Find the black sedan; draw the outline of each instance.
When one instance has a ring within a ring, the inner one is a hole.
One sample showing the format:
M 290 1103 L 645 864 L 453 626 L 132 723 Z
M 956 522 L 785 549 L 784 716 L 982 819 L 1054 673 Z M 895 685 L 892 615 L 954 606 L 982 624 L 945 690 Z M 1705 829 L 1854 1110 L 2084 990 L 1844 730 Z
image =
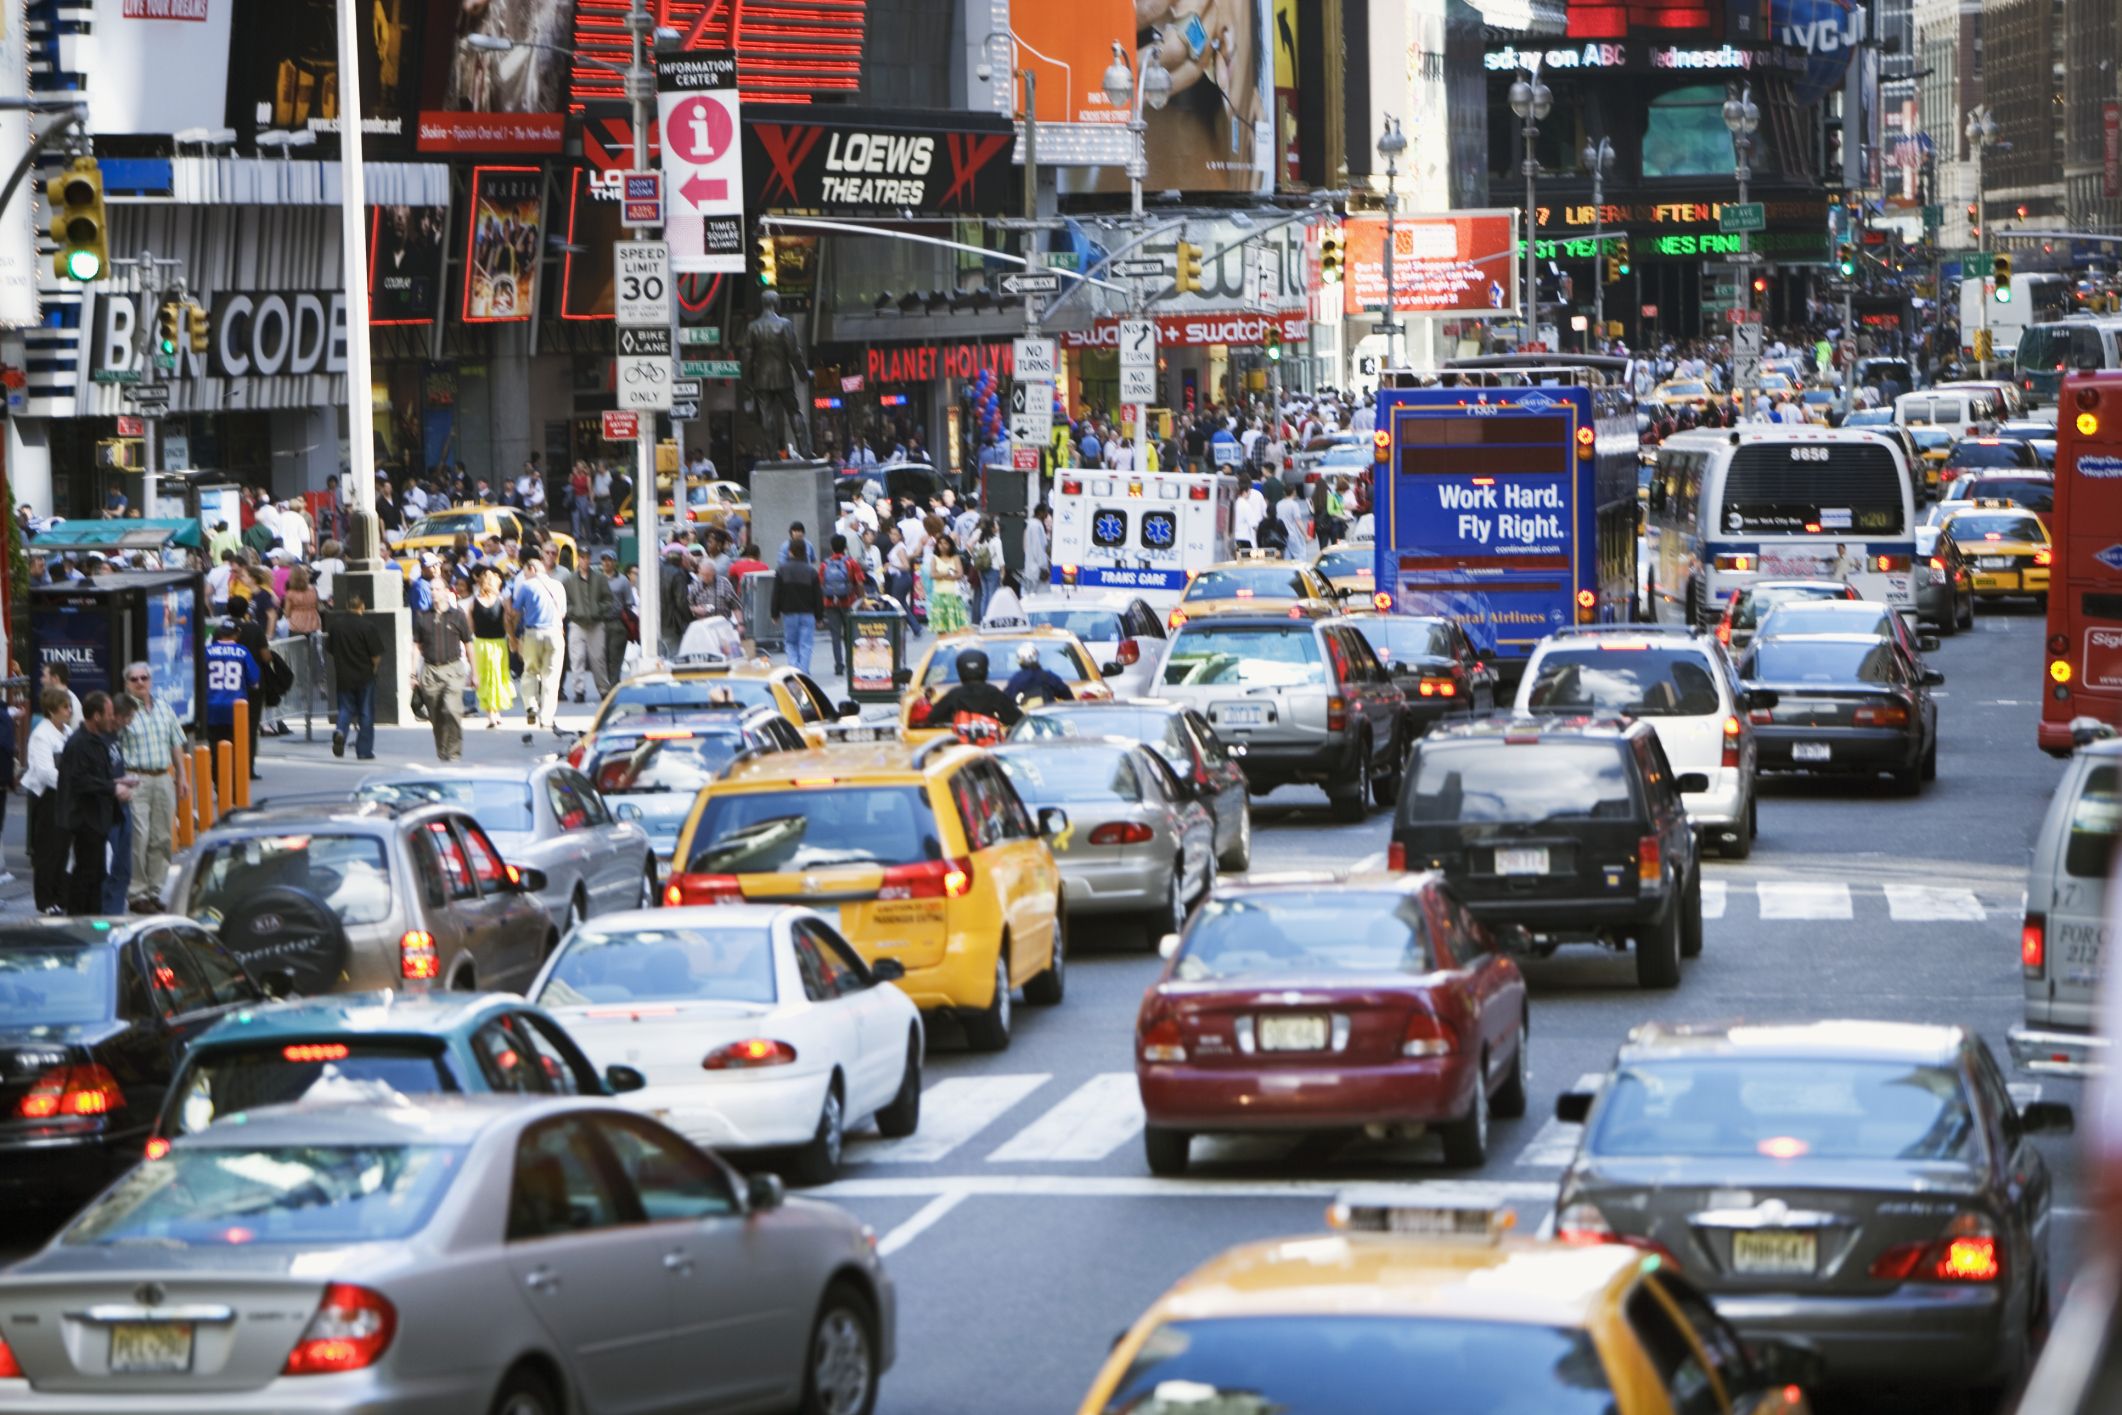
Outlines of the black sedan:
M 38 918 L 0 927 L 0 1196 L 15 1203 L 80 1202 L 138 1160 L 185 1046 L 230 1010 L 264 1001 L 266 994 L 213 936 L 191 921 L 173 915 L 117 918 Z
M 1499 674 L 1472 644 L 1459 622 L 1440 616 L 1364 612 L 1349 617 L 1404 691 L 1407 705 L 1406 716 L 1414 735 L 1425 733 L 1439 721 L 1486 714 L 1496 709 Z
M 1738 667 L 1749 688 L 1773 695 L 1774 706 L 1750 708 L 1760 770 L 1867 775 L 1889 773 L 1900 790 L 1912 795 L 1937 774 L 1937 706 L 1928 689 L 1945 681 L 1941 671 L 1922 666 L 1896 639 L 1865 633 L 1778 635 L 1754 640 Z
M 1973 1408 L 1986 1410 L 2021 1377 L 2049 1320 L 2051 1177 L 2031 1135 L 2072 1128 L 2070 1107 L 2054 1102 L 2015 1103 L 1985 1042 L 1963 1029 L 1865 1021 L 1826 1021 L 1796 1025 L 1646 1026 L 1634 1030 L 1596 1095 L 1574 1090 L 1557 1098 L 1557 1118 L 1586 1124 L 1557 1196 L 1556 1236 L 1569 1242 L 1632 1242 L 1671 1255 L 1744 1337 L 1806 1344 L 1824 1358 L 1830 1383 L 1940 1386 L 1979 1393 Z

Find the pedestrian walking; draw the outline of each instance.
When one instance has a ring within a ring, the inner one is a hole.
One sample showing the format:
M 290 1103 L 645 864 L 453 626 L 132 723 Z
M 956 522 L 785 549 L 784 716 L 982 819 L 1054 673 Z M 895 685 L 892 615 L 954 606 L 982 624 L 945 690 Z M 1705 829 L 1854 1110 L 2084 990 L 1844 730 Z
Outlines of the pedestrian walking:
M 70 841 L 73 864 L 67 880 L 65 912 L 76 915 L 94 915 L 101 911 L 104 884 L 108 868 L 110 836 L 119 815 L 119 807 L 128 801 L 132 789 L 120 782 L 115 768 L 111 698 L 98 690 L 83 700 L 83 728 L 69 738 L 59 760 L 58 783 L 61 819 Z
M 809 675 L 818 617 L 824 611 L 817 568 L 809 558 L 809 546 L 800 537 L 801 525 L 793 528 L 788 558 L 783 559 L 773 573 L 771 614 L 782 625 L 785 653 L 790 666 Z
M 501 580 L 498 571 L 488 564 L 477 569 L 474 597 L 468 609 L 473 638 L 473 668 L 478 708 L 486 714 L 489 729 L 499 728 L 502 713 L 514 706 L 515 698 L 511 677 L 507 607 L 501 595 Z
M 834 534 L 829 541 L 829 553 L 819 570 L 819 587 L 822 606 L 822 628 L 829 639 L 835 675 L 844 675 L 846 643 L 849 627 L 849 611 L 863 593 L 868 577 L 864 566 L 850 554 L 846 535 Z
M 171 862 L 178 801 L 190 797 L 188 762 L 189 746 L 182 726 L 172 709 L 154 696 L 151 668 L 147 662 L 135 662 L 125 668 L 125 695 L 136 705 L 131 721 L 120 736 L 120 746 L 130 772 L 141 778 L 130 804 L 132 831 L 130 876 L 157 897 Z
M 526 548 L 518 581 L 507 603 L 516 650 L 523 662 L 524 690 L 527 726 L 537 727 L 542 720 L 557 735 L 560 730 L 556 722 L 566 642 L 565 637 L 566 606 L 563 590 L 547 573 L 542 555 Z
M 110 697 L 111 725 L 107 743 L 113 776 L 119 786 L 129 788 L 129 793 L 120 797 L 107 838 L 107 862 L 99 897 L 98 912 L 108 915 L 121 915 L 128 912 L 133 872 L 133 844 L 136 834 L 130 808 L 143 779 L 127 767 L 120 741 L 138 713 L 136 700 L 122 692 Z
M 46 686 L 38 696 L 41 713 L 32 730 L 27 748 L 27 765 L 20 782 L 30 801 L 29 824 L 34 906 L 39 914 L 63 913 L 66 867 L 70 836 L 59 814 L 59 761 L 74 721 L 71 698 L 64 688 Z
M 333 668 L 337 702 L 332 747 L 334 757 L 344 757 L 348 736 L 353 734 L 358 760 L 375 759 L 375 689 L 385 650 L 379 633 L 366 617 L 366 600 L 356 592 L 349 595 L 346 610 L 334 613 L 326 623 L 327 652 Z
M 210 743 L 234 742 L 234 704 L 258 686 L 262 677 L 262 667 L 239 639 L 239 624 L 231 617 L 217 622 L 214 640 L 206 647 L 207 683 L 205 710 L 207 738 Z
M 434 736 L 438 760 L 447 763 L 461 758 L 463 747 L 462 719 L 464 696 L 472 664 L 474 636 L 471 621 L 450 587 L 439 587 L 434 607 L 413 620 L 413 636 L 421 662 L 414 680 L 414 692 L 423 705 Z
M 944 533 L 935 537 L 925 565 L 929 581 L 929 626 L 939 635 L 965 629 L 970 622 L 967 586 L 969 573 L 951 535 Z
M 585 702 L 588 689 L 593 687 L 600 703 L 611 684 L 606 655 L 606 640 L 614 614 L 609 579 L 589 564 L 567 565 L 576 553 L 564 550 L 560 553 L 568 575 L 563 582 L 566 598 L 568 657 L 568 669 L 562 691 L 565 697 L 571 692 L 575 703 Z
M 1050 549 L 1051 541 L 1051 509 L 1042 501 L 1027 522 L 1023 534 L 1023 560 L 1022 583 L 1036 593 L 1048 584 L 1051 573 Z

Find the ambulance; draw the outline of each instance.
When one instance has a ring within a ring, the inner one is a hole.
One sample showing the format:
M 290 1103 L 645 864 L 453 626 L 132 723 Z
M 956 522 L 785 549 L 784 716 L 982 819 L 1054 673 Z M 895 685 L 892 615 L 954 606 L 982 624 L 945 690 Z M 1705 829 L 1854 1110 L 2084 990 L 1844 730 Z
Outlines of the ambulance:
M 1049 496 L 1053 519 L 1050 551 L 1052 584 L 1061 593 L 1077 589 L 1132 592 L 1160 609 L 1177 602 L 1193 573 L 1234 557 L 1234 505 L 1240 489 L 1236 477 L 1215 473 L 1113 471 L 1094 468 L 1061 468 Z

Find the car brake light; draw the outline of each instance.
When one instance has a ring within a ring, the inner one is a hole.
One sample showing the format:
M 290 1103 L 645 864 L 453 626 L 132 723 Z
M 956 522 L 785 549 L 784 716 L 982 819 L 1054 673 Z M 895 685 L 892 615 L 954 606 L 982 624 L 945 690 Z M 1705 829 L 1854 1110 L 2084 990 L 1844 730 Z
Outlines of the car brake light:
M 434 938 L 429 932 L 411 929 L 403 934 L 400 941 L 400 975 L 409 980 L 433 979 L 439 977 L 439 957 Z
M 1875 706 L 1857 707 L 1852 714 L 1852 723 L 1857 726 L 1888 727 L 1905 727 L 1910 720 L 1907 708 L 1897 702 Z
M 1170 1014 L 1159 1012 L 1142 1031 L 1140 1043 L 1140 1058 L 1146 1062 L 1183 1062 L 1188 1058 L 1179 1024 Z
M 1723 722 L 1721 768 L 1732 769 L 1740 767 L 1741 733 L 1741 724 L 1735 715 L 1728 715 Z
M 1645 835 L 1639 839 L 1639 881 L 1643 883 L 1657 883 L 1662 877 L 1662 844 L 1656 835 Z
M 588 739 L 585 737 L 571 748 L 567 755 L 568 764 L 572 767 L 579 769 L 583 760 Z
M 1897 1244 L 1881 1253 L 1868 1270 L 1872 1278 L 1895 1281 L 1994 1282 L 2002 1275 L 2002 1244 L 1989 1220 L 1974 1212 L 1961 1212 L 1949 1223 L 1944 1234 L 1934 1241 Z
M 1099 826 L 1089 834 L 1088 844 L 1101 846 L 1145 844 L 1153 838 L 1154 833 L 1148 825 L 1137 822 L 1110 822 Z
M 1934 575 L 1943 576 L 1946 572 L 1946 567 L 1941 557 L 1934 556 L 1929 559 L 1929 568 Z
M 351 1053 L 348 1045 L 335 1043 L 318 1043 L 314 1044 L 296 1044 L 283 1047 L 283 1059 L 290 1062 L 303 1063 L 343 1060 Z
M 730 1043 L 717 1048 L 703 1059 L 702 1068 L 709 1071 L 741 1070 L 792 1064 L 797 1060 L 796 1048 L 785 1042 L 764 1038 L 751 1038 Z
M 1434 1015 L 1423 1009 L 1410 1014 L 1403 1030 L 1401 1053 L 1404 1057 L 1433 1057 L 1450 1055 L 1455 1049 L 1455 1042 L 1450 1033 Z
M 2022 924 L 2021 940 L 2022 967 L 2026 976 L 2039 977 L 2045 972 L 2045 914 L 2027 913 Z
M 881 900 L 897 900 L 964 897 L 971 888 L 972 860 L 966 858 L 888 867 L 883 874 L 876 896 Z
M 666 902 L 671 904 L 709 905 L 740 904 L 745 901 L 739 876 L 728 874 L 682 874 L 673 879 L 666 891 Z
M 395 1333 L 396 1315 L 392 1304 L 378 1293 L 352 1284 L 332 1283 L 325 1290 L 320 1306 L 287 1358 L 282 1374 L 291 1376 L 345 1372 L 367 1368 L 381 1357 Z
M 678 907 L 684 904 L 683 892 L 679 884 L 674 881 L 666 885 L 663 894 L 663 903 L 669 907 Z
M 171 1149 L 171 1143 L 167 1138 L 156 1136 L 149 1139 L 144 1148 L 144 1158 L 150 1162 L 159 1160 L 167 1156 Z
M 1557 1241 L 1570 1244 L 1603 1244 L 1616 1241 L 1616 1233 L 1595 1204 L 1581 1201 L 1570 1205 L 1556 1215 L 1554 1236 Z
M 124 1107 L 123 1093 L 112 1074 L 100 1064 L 61 1066 L 45 1071 L 18 1101 L 14 1111 L 19 1118 L 31 1120 L 98 1117 Z
M 1175 630 L 1180 628 L 1188 621 L 1188 616 L 1183 610 L 1175 609 L 1168 616 L 1168 627 Z
M 1404 872 L 1408 869 L 1405 844 L 1394 840 L 1389 846 L 1387 854 L 1387 869 L 1393 872 Z
M 1139 662 L 1141 654 L 1139 641 L 1132 637 L 1121 639 L 1116 651 L 1115 660 L 1124 666 L 1134 665 Z
M 1455 697 L 1457 692 L 1457 684 L 1448 679 L 1423 678 L 1418 684 L 1418 694 L 1423 697 Z
M 1757 724 L 1773 724 L 1773 710 L 1759 708 L 1749 709 L 1748 718 L 1750 723 Z
M 1346 726 L 1346 704 L 1344 699 L 1338 696 L 1330 696 L 1327 700 L 1327 731 L 1343 731 Z
M 5 1339 L 0 1339 L 0 1379 L 22 1379 L 24 1374 Z
M 2033 563 L 2037 566 L 2044 567 L 2052 565 L 2052 551 L 2048 549 L 2036 549 L 2033 554 Z

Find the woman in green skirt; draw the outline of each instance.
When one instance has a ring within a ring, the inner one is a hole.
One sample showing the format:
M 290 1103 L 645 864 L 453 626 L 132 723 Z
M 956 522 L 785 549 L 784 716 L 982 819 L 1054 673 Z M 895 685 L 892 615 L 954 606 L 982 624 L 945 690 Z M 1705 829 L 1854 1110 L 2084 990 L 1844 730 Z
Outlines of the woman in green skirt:
M 469 606 L 474 637 L 473 654 L 478 707 L 487 714 L 489 729 L 499 728 L 502 713 L 514 705 L 515 698 L 511 680 L 505 606 L 500 596 L 500 577 L 492 567 L 482 567 L 477 574 L 475 594 Z

